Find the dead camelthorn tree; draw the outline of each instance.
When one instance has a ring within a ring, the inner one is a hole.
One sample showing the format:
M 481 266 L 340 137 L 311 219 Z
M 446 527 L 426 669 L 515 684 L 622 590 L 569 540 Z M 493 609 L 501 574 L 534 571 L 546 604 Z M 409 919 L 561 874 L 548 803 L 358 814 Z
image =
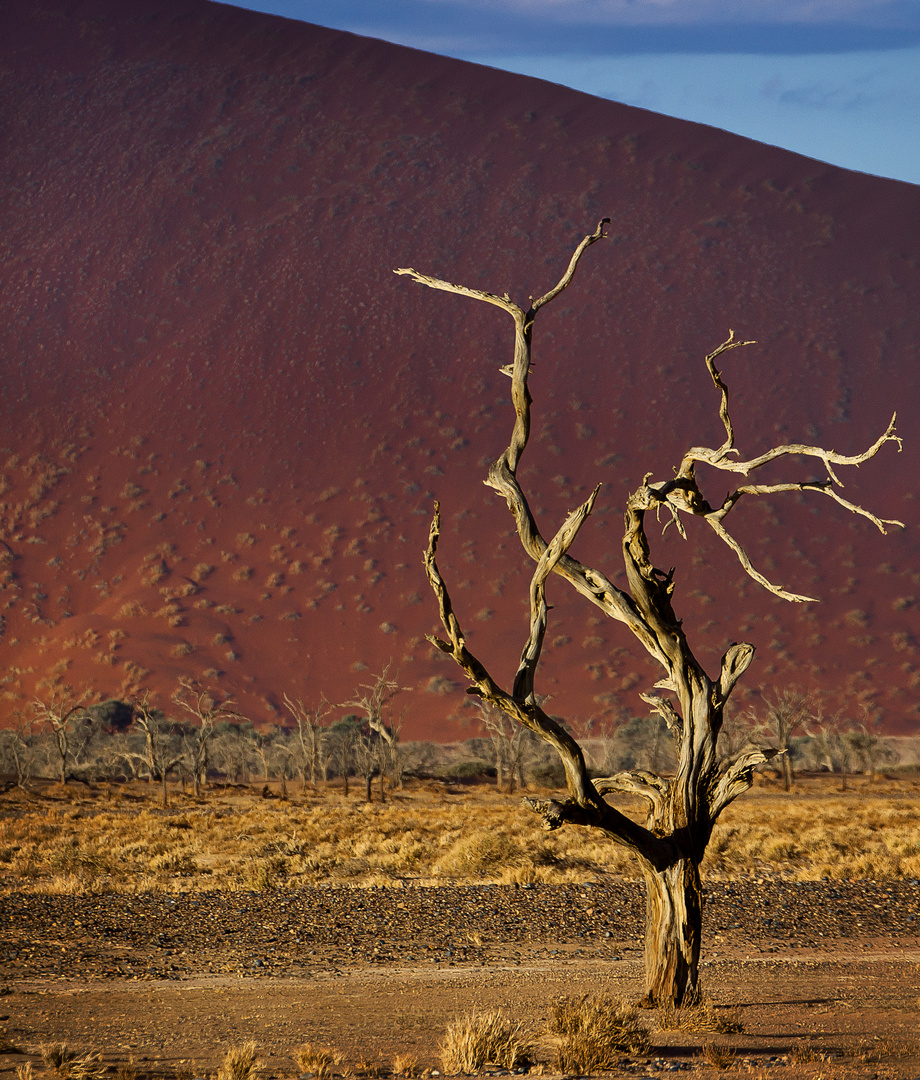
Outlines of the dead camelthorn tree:
M 606 219 L 578 245 L 559 284 L 524 308 L 509 298 L 429 277 L 412 269 L 395 270 L 426 286 L 492 304 L 512 317 L 515 335 L 513 364 L 501 370 L 511 377 L 515 418 L 509 445 L 492 465 L 485 483 L 506 499 L 525 552 L 537 563 L 530 585 L 530 630 L 511 689 L 501 686 L 468 647 L 436 559 L 441 519 L 436 505 L 426 556 L 427 576 L 437 598 L 447 639 L 429 639 L 463 669 L 470 683 L 467 692 L 493 704 L 556 748 L 565 770 L 569 797 L 565 801 L 525 799 L 525 805 L 542 816 L 546 829 L 572 824 L 596 828 L 637 854 L 647 888 L 645 952 L 647 1002 L 651 1004 L 688 1003 L 698 999 L 702 901 L 699 869 L 716 820 L 727 805 L 751 786 L 753 769 L 776 753 L 775 749 L 749 749 L 734 760 L 720 760 L 716 747 L 726 702 L 753 658 L 754 646 L 735 642 L 724 652 L 718 672 L 710 677 L 694 655 L 672 606 L 674 574 L 654 566 L 646 533 L 646 514 L 663 510 L 684 537 L 683 515 L 701 518 L 736 555 L 744 571 L 774 595 L 793 602 L 807 599 L 772 583 L 756 569 L 739 542 L 726 530 L 725 519 L 744 497 L 813 491 L 868 519 L 884 533 L 887 522 L 838 495 L 838 468 L 867 462 L 889 441 L 898 442 L 893 421 L 869 450 L 851 457 L 810 445 L 779 445 L 751 459 L 740 459 L 730 415 L 728 390 L 716 363 L 732 349 L 745 344 L 731 336 L 704 360 L 720 399 L 719 413 L 726 436 L 718 448 L 691 447 L 668 478 L 655 482 L 650 472 L 627 501 L 622 546 L 628 589 L 618 589 L 602 571 L 583 565 L 568 552 L 594 505 L 598 490 L 569 516 L 548 543 L 541 533 L 516 473 L 530 435 L 532 399 L 528 388 L 533 330 L 538 314 L 570 284 L 584 252 L 603 237 Z M 639 770 L 591 780 L 582 750 L 571 734 L 540 707 L 534 687 L 547 626 L 546 581 L 555 573 L 604 614 L 626 626 L 663 670 L 654 692 L 640 695 L 666 722 L 674 739 L 678 765 L 673 778 Z M 716 506 L 703 496 L 695 474 L 700 465 L 746 477 L 762 467 L 788 458 L 818 459 L 827 470 L 827 479 L 739 485 Z M 605 801 L 605 794 L 624 791 L 642 796 L 649 807 L 644 825 L 632 820 Z
M 772 695 L 763 695 L 764 714 L 760 724 L 761 731 L 771 739 L 782 753 L 779 758 L 784 787 L 788 793 L 793 787 L 792 738 L 804 729 L 804 725 L 819 713 L 817 697 L 814 693 L 806 693 L 790 687 L 775 690 Z M 757 716 L 753 714 L 752 718 L 757 724 Z
M 86 716 L 85 696 L 76 701 L 66 691 L 53 694 L 50 704 L 36 698 L 32 707 L 38 721 L 47 725 L 52 737 L 52 746 L 57 759 L 58 778 L 61 785 L 66 785 L 69 777 L 67 762 L 73 758 L 72 742 L 77 723 Z
M 296 726 L 296 741 L 298 749 L 298 765 L 301 775 L 301 793 L 306 791 L 309 776 L 309 785 L 315 792 L 323 744 L 328 738 L 328 729 L 324 719 L 333 707 L 322 696 L 320 705 L 312 709 L 307 707 L 301 699 L 292 700 L 285 692 L 284 697 L 285 705 L 293 718 Z
M 151 781 L 159 779 L 161 786 L 161 803 L 163 810 L 168 807 L 168 792 L 167 785 L 169 773 L 179 765 L 184 756 L 183 752 L 175 752 L 172 737 L 172 730 L 176 725 L 152 704 L 149 691 L 134 705 L 134 721 L 144 740 L 142 754 L 131 753 L 124 756 L 140 762 L 146 767 Z
M 208 749 L 218 723 L 225 720 L 239 720 L 244 719 L 236 709 L 233 699 L 227 697 L 220 699 L 216 693 L 201 688 L 187 682 L 181 682 L 179 690 L 173 695 L 173 702 L 190 714 L 191 724 L 183 739 L 185 757 L 192 780 L 194 798 L 199 798 L 201 785 L 205 779 L 208 765 Z
M 355 745 L 364 767 L 361 772 L 365 776 L 367 801 L 371 801 L 371 781 L 375 770 L 379 770 L 381 800 L 384 800 L 384 776 L 389 775 L 391 786 L 401 786 L 402 772 L 400 762 L 399 727 L 388 721 L 388 714 L 394 698 L 406 689 L 389 676 L 389 662 L 371 684 L 362 684 L 359 693 L 352 699 L 343 703 L 341 707 L 357 709 L 367 730 L 357 733 Z

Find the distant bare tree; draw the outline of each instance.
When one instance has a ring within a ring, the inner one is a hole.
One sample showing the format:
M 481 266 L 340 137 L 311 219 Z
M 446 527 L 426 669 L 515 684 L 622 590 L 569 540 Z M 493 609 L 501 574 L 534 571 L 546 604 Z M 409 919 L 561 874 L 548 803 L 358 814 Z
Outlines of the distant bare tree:
M 182 749 L 177 746 L 174 734 L 175 724 L 152 704 L 151 697 L 148 691 L 135 705 L 135 725 L 143 736 L 143 748 L 140 753 L 126 752 L 125 757 L 137 761 L 146 766 L 151 780 L 158 780 L 161 785 L 161 805 L 164 810 L 168 805 L 168 775 L 180 764 L 184 755 Z
M 383 782 L 382 754 L 384 753 L 384 743 L 365 725 L 355 722 L 352 746 L 352 759 L 357 773 L 364 781 L 366 802 L 372 802 L 372 783 L 375 776 L 380 776 L 380 790 L 381 802 L 385 801 Z
M 317 776 L 321 770 L 321 761 L 323 757 L 323 743 L 328 737 L 328 729 L 325 721 L 332 707 L 323 696 L 319 705 L 312 709 L 307 707 L 301 699 L 292 700 L 286 693 L 284 699 L 285 706 L 294 720 L 296 728 L 296 740 L 299 751 L 296 755 L 301 778 L 302 791 L 306 792 L 308 775 L 311 789 L 316 790 Z
M 349 777 L 354 764 L 354 754 L 358 731 L 358 726 L 354 717 L 348 717 L 335 722 L 330 726 L 327 745 L 328 755 L 328 767 L 343 778 L 344 792 L 346 798 L 349 794 Z
M 380 773 L 380 795 L 384 798 L 383 777 L 388 774 L 392 786 L 399 786 L 402 773 L 399 762 L 399 727 L 388 721 L 388 711 L 395 697 L 407 688 L 400 686 L 397 680 L 388 675 L 392 664 L 388 663 L 372 682 L 360 685 L 358 694 L 352 699 L 343 703 L 341 707 L 356 709 L 362 718 L 367 729 L 356 738 L 356 747 L 365 768 L 362 772 L 366 780 L 375 767 Z M 368 783 L 368 801 L 370 796 Z
M 295 757 L 295 752 L 288 742 L 288 733 L 279 725 L 269 725 L 260 730 L 255 730 L 253 734 L 253 747 L 262 764 L 264 781 L 266 789 L 273 778 L 278 777 L 282 798 L 287 798 L 287 776 Z
M 201 785 L 205 780 L 208 761 L 208 746 L 215 733 L 217 722 L 233 719 L 244 719 L 236 709 L 233 699 L 228 696 L 221 698 L 215 692 L 198 687 L 191 683 L 183 682 L 173 698 L 174 703 L 184 709 L 192 719 L 191 725 L 183 737 L 185 762 L 192 780 L 194 797 L 199 798 Z
M 849 740 L 855 756 L 860 760 L 864 773 L 871 777 L 877 776 L 883 762 L 892 759 L 892 751 L 882 732 L 883 718 L 880 710 L 861 705 L 862 719 L 848 734 Z
M 751 714 L 755 724 L 759 724 L 761 731 L 773 742 L 780 754 L 778 758 L 783 780 L 784 790 L 790 791 L 794 781 L 792 739 L 804 730 L 806 724 L 819 714 L 817 694 L 803 692 L 792 687 L 781 690 L 774 690 L 772 694 L 763 696 L 764 708 L 762 712 L 754 710 Z
M 72 736 L 79 720 L 84 717 L 86 695 L 75 701 L 70 691 L 55 692 L 50 702 L 44 702 L 36 697 L 32 705 L 37 722 L 46 726 L 50 735 L 52 751 L 57 763 L 57 773 L 60 785 L 66 785 L 69 778 L 68 762 L 72 757 Z
M 35 756 L 34 735 L 34 719 L 17 713 L 12 727 L 0 730 L 0 760 L 10 765 L 15 778 L 15 785 L 26 791 L 33 773 Z
M 491 744 L 496 772 L 496 786 L 510 794 L 514 793 L 516 781 L 519 787 L 524 787 L 523 762 L 529 747 L 530 732 L 493 704 L 482 699 L 477 699 L 471 703 L 476 708 L 478 721 L 486 733 Z
M 841 792 L 848 791 L 848 781 L 858 758 L 858 749 L 851 736 L 851 725 L 839 711 L 830 718 L 825 719 L 819 714 L 815 719 L 815 726 L 808 730 L 812 745 L 812 753 L 820 765 L 830 772 L 841 775 Z

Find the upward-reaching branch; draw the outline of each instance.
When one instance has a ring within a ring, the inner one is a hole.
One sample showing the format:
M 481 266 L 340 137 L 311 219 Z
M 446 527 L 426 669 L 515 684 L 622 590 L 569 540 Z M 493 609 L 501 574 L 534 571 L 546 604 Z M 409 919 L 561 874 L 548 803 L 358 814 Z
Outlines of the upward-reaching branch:
M 515 693 L 505 692 L 467 647 L 465 637 L 453 609 L 448 590 L 437 564 L 437 548 L 440 535 L 440 509 L 436 503 L 425 558 L 427 577 L 438 601 L 441 621 L 449 640 L 429 636 L 428 640 L 453 659 L 464 670 L 471 685 L 466 692 L 490 702 L 523 726 L 537 734 L 557 751 L 565 771 L 570 797 L 566 802 L 526 800 L 528 805 L 543 816 L 545 828 L 556 828 L 566 823 L 595 826 L 613 839 L 632 848 L 653 864 L 665 863 L 671 854 L 667 843 L 604 802 L 589 777 L 581 747 L 569 733 L 540 707 L 532 692 L 533 669 L 538 659 L 545 625 L 545 606 L 531 628 L 531 638 L 515 682 Z M 583 506 L 569 518 L 557 536 L 574 539 L 573 519 L 578 515 L 588 516 Z
M 491 467 L 486 484 L 504 497 L 514 517 L 521 543 L 529 556 L 535 561 L 541 560 L 547 546 L 516 476 L 517 466 L 529 439 L 531 417 L 529 385 L 532 330 L 536 313 L 559 295 L 571 283 L 583 253 L 604 236 L 604 227 L 610 220 L 604 217 L 593 233 L 585 236 L 576 248 L 564 273 L 555 286 L 542 296 L 526 311 L 507 297 L 459 286 L 406 267 L 393 271 L 426 286 L 483 301 L 498 306 L 512 315 L 515 325 L 514 360 L 510 368 L 515 419 L 509 445 Z M 612 618 L 625 623 L 650 653 L 667 668 L 668 662 L 655 635 L 645 624 L 631 598 L 619 589 L 600 571 L 584 566 L 566 552 L 554 565 L 553 572 L 564 578 L 582 595 Z

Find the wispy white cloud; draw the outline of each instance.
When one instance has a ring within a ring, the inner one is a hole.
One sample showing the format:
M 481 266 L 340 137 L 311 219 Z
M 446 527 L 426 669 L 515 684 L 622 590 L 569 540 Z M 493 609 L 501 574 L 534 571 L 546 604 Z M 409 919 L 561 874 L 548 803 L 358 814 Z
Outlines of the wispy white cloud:
M 496 16 L 506 12 L 527 19 L 542 19 L 563 24 L 653 26 L 662 24 L 688 26 L 701 23 L 756 24 L 784 23 L 791 24 L 851 23 L 872 27 L 915 26 L 920 22 L 920 6 L 913 0 L 461 0 L 422 0 L 426 4 L 444 9 L 478 9 Z

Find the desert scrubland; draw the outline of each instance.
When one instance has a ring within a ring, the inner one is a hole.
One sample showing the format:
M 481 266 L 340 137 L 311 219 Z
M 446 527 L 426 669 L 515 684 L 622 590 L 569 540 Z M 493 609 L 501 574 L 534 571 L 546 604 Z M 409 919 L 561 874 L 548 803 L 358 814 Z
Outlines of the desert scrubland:
M 2 798 L 0 927 L 4 941 L 2 1075 L 28 1068 L 47 1078 L 115 1075 L 175 1080 L 217 1072 L 223 1077 L 431 1075 L 436 1072 L 657 1075 L 675 1071 L 785 1077 L 913 1077 L 919 1059 L 915 1027 L 920 1008 L 920 783 L 910 774 L 896 779 L 852 777 L 844 794 L 838 777 L 799 777 L 791 794 L 768 776 L 723 816 L 704 864 L 705 1005 L 697 1009 L 636 1011 L 629 1003 L 642 987 L 643 894 L 634 868 L 614 848 L 575 828 L 544 834 L 515 798 L 478 782 L 412 781 L 372 803 L 337 784 L 283 799 L 278 789 L 209 786 L 196 799 L 176 787 L 163 811 L 157 784 L 37 784 L 28 792 L 9 790 Z
M 631 854 L 604 837 L 573 828 L 547 833 L 517 799 L 480 784 L 467 785 L 447 782 L 409 782 L 404 790 L 388 791 L 385 802 L 365 802 L 361 789 L 344 798 L 340 784 L 280 800 L 277 783 L 262 796 L 239 786 L 206 790 L 198 800 L 173 791 L 170 810 L 162 811 L 158 784 L 71 785 L 69 790 L 44 782 L 33 795 L 10 791 L 3 797 L 0 839 L 3 891 L 67 894 L 280 890 L 319 885 L 390 886 L 452 883 L 559 884 L 640 878 Z M 920 784 L 915 780 L 851 779 L 849 793 L 838 793 L 840 780 L 832 778 L 802 778 L 791 795 L 767 782 L 728 809 L 717 824 L 703 864 L 704 875 L 713 880 L 767 877 L 790 881 L 920 879 Z M 641 820 L 641 805 L 620 803 Z

